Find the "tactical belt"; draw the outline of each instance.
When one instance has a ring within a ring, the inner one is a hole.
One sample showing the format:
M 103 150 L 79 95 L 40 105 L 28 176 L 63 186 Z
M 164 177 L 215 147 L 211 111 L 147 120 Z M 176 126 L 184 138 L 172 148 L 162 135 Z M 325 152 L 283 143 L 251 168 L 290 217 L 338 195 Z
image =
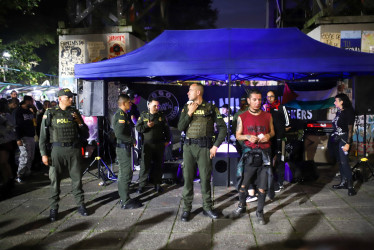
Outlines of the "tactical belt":
M 196 144 L 200 146 L 200 147 L 204 147 L 211 148 L 213 145 L 213 141 L 211 137 L 203 137 L 199 138 L 186 138 L 184 142 L 187 145 Z
M 74 147 L 78 148 L 79 147 L 79 143 L 67 142 L 63 143 L 65 142 L 53 142 L 52 145 L 54 147 Z

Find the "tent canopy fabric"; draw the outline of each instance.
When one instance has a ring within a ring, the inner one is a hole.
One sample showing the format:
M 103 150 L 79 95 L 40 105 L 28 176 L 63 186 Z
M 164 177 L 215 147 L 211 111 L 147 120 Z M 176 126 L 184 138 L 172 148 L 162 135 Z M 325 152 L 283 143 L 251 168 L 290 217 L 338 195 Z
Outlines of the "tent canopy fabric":
M 329 76 L 348 76 L 362 73 L 366 74 L 374 72 L 374 55 L 368 53 L 356 52 L 333 47 L 317 41 L 304 34 L 296 28 L 284 28 L 280 29 L 223 29 L 201 30 L 167 30 L 152 41 L 140 48 L 124 55 L 104 61 L 92 63 L 75 65 L 75 77 L 88 80 L 115 78 L 130 78 L 151 81 L 166 81 L 194 79 L 219 80 L 226 80 L 228 74 L 232 74 L 232 80 L 252 80 L 256 79 L 273 80 L 290 80 Z

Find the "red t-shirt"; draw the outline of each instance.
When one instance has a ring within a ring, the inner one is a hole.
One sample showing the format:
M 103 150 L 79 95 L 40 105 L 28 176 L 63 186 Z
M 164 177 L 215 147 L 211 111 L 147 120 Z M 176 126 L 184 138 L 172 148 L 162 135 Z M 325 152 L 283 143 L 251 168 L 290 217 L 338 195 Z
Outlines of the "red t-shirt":
M 245 135 L 253 135 L 257 136 L 260 134 L 265 134 L 263 135 L 270 133 L 270 126 L 271 114 L 266 112 L 260 111 L 262 112 L 258 115 L 253 115 L 248 111 L 240 115 L 241 120 L 243 129 L 242 134 Z M 258 144 L 261 149 L 265 149 L 270 147 L 270 141 L 269 141 L 265 143 L 251 143 L 250 141 L 246 140 L 244 142 L 247 147 L 254 148 L 255 148 Z

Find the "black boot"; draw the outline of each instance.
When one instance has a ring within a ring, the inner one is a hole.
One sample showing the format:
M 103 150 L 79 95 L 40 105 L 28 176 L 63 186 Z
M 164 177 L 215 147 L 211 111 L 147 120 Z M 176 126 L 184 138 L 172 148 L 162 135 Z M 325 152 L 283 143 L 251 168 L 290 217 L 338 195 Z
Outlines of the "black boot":
M 266 193 L 259 192 L 258 195 L 258 199 L 257 212 L 261 212 L 262 214 L 264 206 L 265 205 Z
M 257 208 L 256 215 L 258 222 L 260 225 L 264 225 L 265 223 L 265 221 L 263 212 L 264 204 L 265 206 L 266 193 L 263 193 L 259 192 L 258 197 L 258 203 Z
M 245 208 L 246 205 L 246 199 L 248 195 L 248 190 L 247 192 L 246 188 L 241 187 L 239 190 L 238 199 L 239 197 L 239 202 L 241 205 L 242 203 Z
M 233 219 L 239 218 L 241 214 L 245 213 L 246 211 L 246 198 L 248 195 L 247 189 L 242 187 L 239 190 L 239 203 L 236 209 L 231 213 L 230 217 Z
M 348 181 L 347 184 L 348 190 L 348 194 L 349 196 L 353 196 L 357 194 L 353 186 L 353 181 L 352 179 Z
M 347 189 L 347 179 L 345 178 L 341 178 L 341 182 L 338 184 L 332 186 L 333 189 Z
M 53 222 L 57 220 L 58 213 L 58 209 L 52 209 L 50 210 L 50 214 L 49 218 L 51 222 Z

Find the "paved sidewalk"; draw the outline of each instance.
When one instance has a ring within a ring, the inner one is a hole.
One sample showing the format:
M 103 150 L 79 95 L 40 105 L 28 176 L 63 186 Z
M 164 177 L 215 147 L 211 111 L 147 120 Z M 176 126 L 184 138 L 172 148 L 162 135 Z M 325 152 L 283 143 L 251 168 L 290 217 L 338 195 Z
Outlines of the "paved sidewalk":
M 165 192 L 159 196 L 150 189 L 139 197 L 145 206 L 135 210 L 120 210 L 116 182 L 106 186 L 98 186 L 100 180 L 87 173 L 84 177 L 84 186 L 87 208 L 91 216 L 83 217 L 76 212 L 74 199 L 70 192 L 70 178 L 62 181 L 62 192 L 58 220 L 51 224 L 48 219 L 49 211 L 49 182 L 47 177 L 41 173 L 35 175 L 22 185 L 16 185 L 15 194 L 12 198 L 0 202 L 0 249 L 295 249 L 305 246 L 312 249 L 323 244 L 346 247 L 346 249 L 370 249 L 374 242 L 374 179 L 357 186 L 358 194 L 353 197 L 349 197 L 346 190 L 331 190 L 331 184 L 339 182 L 335 176 L 336 170 L 331 167 L 319 167 L 320 178 L 316 182 L 300 184 L 288 184 L 285 190 L 277 194 L 274 201 L 267 200 L 265 208 L 266 225 L 257 225 L 255 215 L 256 203 L 249 203 L 249 211 L 240 218 L 232 221 L 228 216 L 237 204 L 237 194 L 232 187 L 213 187 L 213 193 L 215 204 L 215 209 L 221 213 L 221 217 L 214 221 L 202 214 L 202 200 L 199 183 L 195 183 L 195 195 L 192 220 L 186 223 L 181 221 L 182 205 L 181 199 L 182 187 L 177 184 L 164 185 Z M 136 191 L 136 184 L 132 190 Z M 138 196 L 134 192 L 131 196 Z

